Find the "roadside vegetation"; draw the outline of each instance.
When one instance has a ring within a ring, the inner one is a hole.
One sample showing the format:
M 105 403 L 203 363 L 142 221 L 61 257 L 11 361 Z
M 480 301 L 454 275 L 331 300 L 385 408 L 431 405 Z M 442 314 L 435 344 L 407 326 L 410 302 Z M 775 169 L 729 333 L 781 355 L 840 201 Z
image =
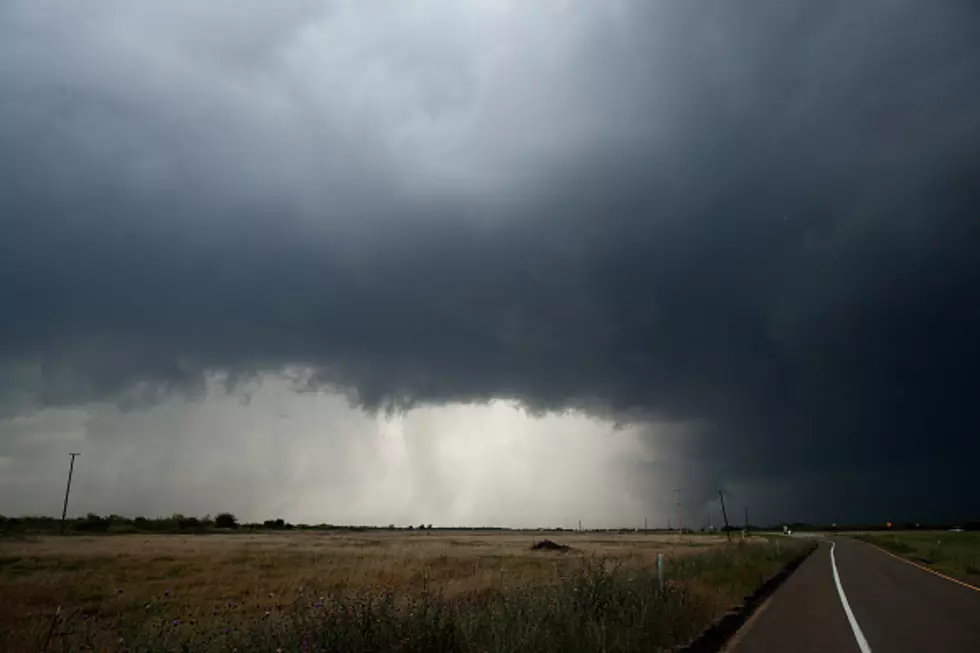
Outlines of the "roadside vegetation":
M 0 604 L 6 606 L 0 621 L 0 651 L 280 651 L 647 651 L 684 644 L 813 544 L 800 541 L 754 537 L 727 544 L 724 537 L 602 533 L 549 533 L 558 548 L 537 546 L 542 539 L 528 532 L 474 533 L 415 529 L 411 532 L 245 533 L 199 537 L 187 535 L 25 536 L 0 540 Z M 661 589 L 655 561 L 664 554 L 665 583 Z
M 856 535 L 857 538 L 881 547 L 891 552 L 950 576 L 980 586 L 980 531 L 950 531 L 930 531 L 894 532 Z

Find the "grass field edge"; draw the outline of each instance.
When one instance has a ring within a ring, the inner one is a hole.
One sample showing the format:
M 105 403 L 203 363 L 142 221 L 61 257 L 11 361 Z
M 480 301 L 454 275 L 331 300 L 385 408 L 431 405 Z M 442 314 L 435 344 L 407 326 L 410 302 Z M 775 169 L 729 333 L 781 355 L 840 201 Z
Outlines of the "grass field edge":
M 900 554 L 893 552 L 874 542 L 860 537 L 852 538 L 872 547 L 900 561 L 944 579 L 980 593 L 980 587 L 974 585 L 968 582 L 943 573 L 926 565 L 916 562 Z
M 671 653 L 717 653 L 723 650 L 731 640 L 765 602 L 820 545 L 815 542 L 798 556 L 786 564 L 782 569 L 759 586 L 742 604 L 731 609 L 708 626 L 688 644 L 673 649 Z

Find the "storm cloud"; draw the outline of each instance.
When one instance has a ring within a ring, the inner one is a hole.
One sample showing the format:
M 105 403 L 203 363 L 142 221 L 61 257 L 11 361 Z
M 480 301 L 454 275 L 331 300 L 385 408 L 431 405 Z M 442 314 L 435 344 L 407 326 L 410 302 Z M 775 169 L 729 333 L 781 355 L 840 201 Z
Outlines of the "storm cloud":
M 693 500 L 706 501 L 721 486 L 784 506 L 770 515 L 846 519 L 966 517 L 979 497 L 968 466 L 980 455 L 975 375 L 980 361 L 980 218 L 980 10 L 969 2 L 620 1 L 515 3 L 485 2 L 83 3 L 4 2 L 0 11 L 0 414 L 10 426 L 28 414 L 110 403 L 130 412 L 213 395 L 215 373 L 230 390 L 263 378 L 287 379 L 292 391 L 342 393 L 368 413 L 513 399 L 538 415 L 569 410 L 632 426 L 661 460 L 635 471 L 640 486 L 664 474 L 687 478 Z

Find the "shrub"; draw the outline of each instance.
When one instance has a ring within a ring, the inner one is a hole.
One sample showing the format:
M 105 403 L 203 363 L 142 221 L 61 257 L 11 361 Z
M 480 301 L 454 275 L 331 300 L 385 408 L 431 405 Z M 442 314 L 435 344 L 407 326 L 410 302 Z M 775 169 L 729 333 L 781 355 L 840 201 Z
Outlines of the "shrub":
M 176 520 L 178 528 L 182 531 L 192 531 L 201 530 L 203 526 L 201 520 L 196 517 L 187 517 L 181 516 Z
M 233 529 L 238 528 L 238 520 L 233 514 L 226 512 L 217 515 L 214 521 L 217 528 Z
M 105 533 L 109 528 L 111 524 L 110 520 L 101 517 L 93 513 L 89 513 L 85 518 L 75 522 L 72 527 L 74 531 L 85 532 Z

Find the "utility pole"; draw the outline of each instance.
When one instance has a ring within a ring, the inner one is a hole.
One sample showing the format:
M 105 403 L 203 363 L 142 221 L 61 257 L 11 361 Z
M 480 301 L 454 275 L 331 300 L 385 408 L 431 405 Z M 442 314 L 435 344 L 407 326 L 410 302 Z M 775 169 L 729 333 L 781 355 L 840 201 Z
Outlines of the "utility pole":
M 70 466 L 66 490 L 60 529 L 63 534 L 64 529 L 68 503 L 71 483 L 75 458 L 82 454 L 75 452 L 71 452 Z
M 726 533 L 730 542 L 731 536 L 727 514 L 724 501 L 724 493 L 723 489 L 718 491 L 719 496 L 722 510 Z
M 747 532 L 749 528 L 748 507 L 746 505 L 744 508 L 744 527 Z
M 678 526 L 678 532 L 681 533 L 683 532 L 681 515 L 681 507 L 680 494 L 683 488 L 675 488 L 674 492 L 676 496 L 677 520 Z
M 644 519 L 644 531 L 647 531 L 648 529 L 648 522 L 646 516 Z

